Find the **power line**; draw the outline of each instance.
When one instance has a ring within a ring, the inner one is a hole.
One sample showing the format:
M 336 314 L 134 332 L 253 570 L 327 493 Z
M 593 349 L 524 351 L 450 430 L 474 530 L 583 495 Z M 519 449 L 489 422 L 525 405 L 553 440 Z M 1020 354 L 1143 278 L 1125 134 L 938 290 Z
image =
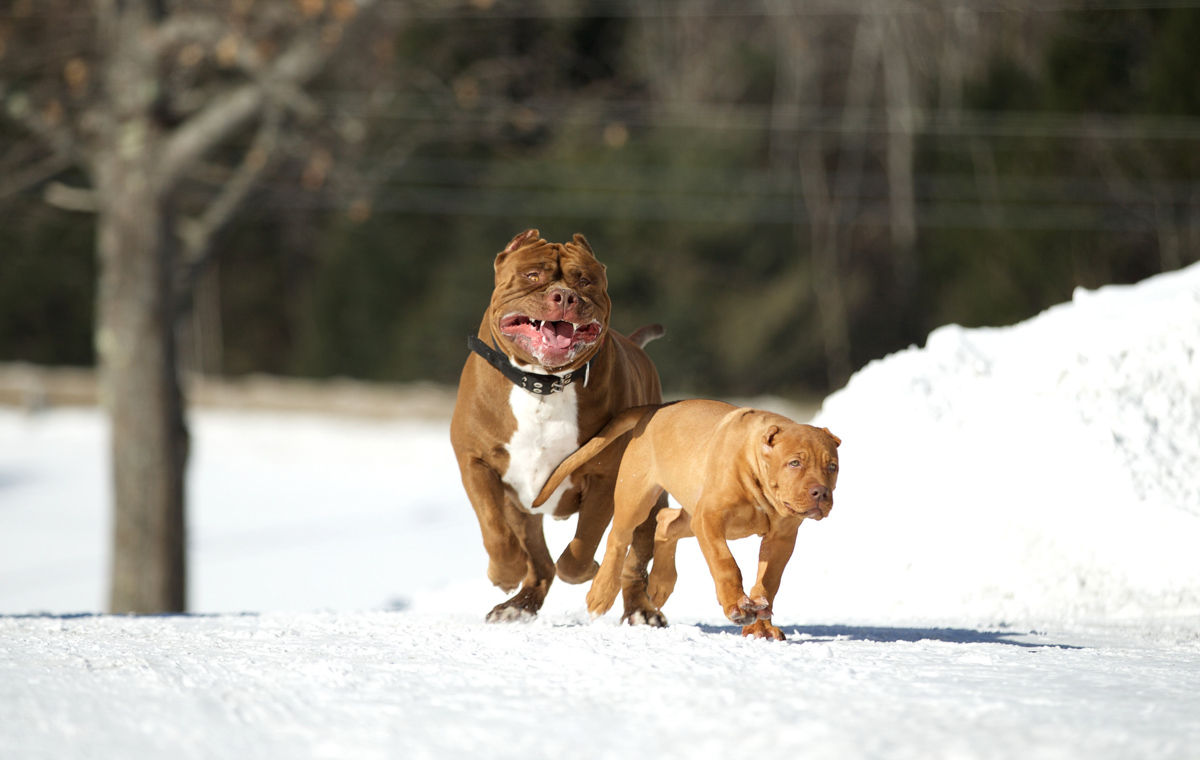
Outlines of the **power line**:
M 474 216 L 580 218 L 723 224 L 810 224 L 803 206 L 795 196 L 720 192 L 689 194 L 648 192 L 641 188 L 622 191 L 516 186 L 465 186 L 422 184 L 390 184 L 374 196 L 370 204 L 373 212 Z M 916 225 L 926 229 L 1030 230 L 1100 232 L 1144 232 L 1152 230 L 1156 200 L 1148 198 L 1123 202 L 1081 201 L 1069 199 L 1026 202 L 1007 201 L 994 203 L 975 200 L 920 200 L 916 205 Z M 294 184 L 276 184 L 260 200 L 260 205 L 267 208 L 347 210 L 350 204 L 340 197 L 303 192 Z M 887 228 L 891 205 L 877 196 L 864 196 L 857 214 L 838 219 L 840 226 Z
M 683 0 L 649 5 L 631 0 L 614 0 L 571 3 L 510 0 L 462 0 L 457 2 L 415 3 L 398 0 L 384 0 L 376 5 L 392 18 L 427 20 L 469 20 L 620 18 L 668 19 L 677 18 L 755 18 L 787 16 L 939 15 L 960 9 L 980 13 L 1058 13 L 1096 11 L 1124 11 L 1198 8 L 1200 0 L 961 0 L 950 7 L 914 0 L 790 0 L 770 5 L 750 0 L 730 0 L 717 4 Z M 10 8 L 0 12 L 0 17 L 20 20 L 35 17 L 59 20 L 95 17 L 93 13 L 82 11 L 62 11 L 47 13 L 37 8 L 17 11 Z
M 552 189 L 557 192 L 631 192 L 684 197 L 734 194 L 758 198 L 774 196 L 793 197 L 795 192 L 790 174 L 783 175 L 767 170 L 694 166 L 659 166 L 621 162 L 586 163 L 542 160 L 528 161 L 493 161 L 428 158 L 410 158 L 398 166 L 391 185 L 458 187 L 486 189 Z M 1104 180 L 1087 177 L 997 175 L 991 182 L 998 194 L 998 200 L 1026 203 L 1057 202 L 1115 204 L 1111 186 Z M 976 175 L 918 172 L 914 176 L 915 198 L 926 201 L 958 201 L 978 195 L 978 180 Z M 1200 198 L 1200 180 L 1173 181 L 1157 179 L 1153 181 L 1154 197 L 1161 202 L 1185 205 Z M 888 197 L 890 183 L 885 172 L 867 172 L 862 179 L 859 191 L 852 196 L 861 200 L 875 200 Z
M 854 114 L 837 107 L 796 107 L 741 103 L 705 104 L 606 99 L 582 104 L 543 99 L 515 102 L 499 99 L 480 99 L 470 108 L 461 108 L 449 98 L 432 99 L 412 93 L 396 93 L 384 108 L 364 106 L 366 94 L 343 91 L 324 91 L 342 114 L 369 109 L 374 117 L 413 122 L 465 122 L 481 124 L 508 124 L 520 110 L 521 118 L 534 124 L 600 128 L 615 121 L 627 126 L 714 131 L 793 131 L 803 133 L 847 133 L 846 123 L 856 124 L 855 131 L 884 135 L 895 131 L 898 123 L 913 124 L 913 134 L 968 137 L 1059 138 L 1074 139 L 1191 141 L 1200 139 L 1200 118 L 1159 114 L 1131 115 L 1108 113 L 1052 113 L 1005 111 L 866 108 Z

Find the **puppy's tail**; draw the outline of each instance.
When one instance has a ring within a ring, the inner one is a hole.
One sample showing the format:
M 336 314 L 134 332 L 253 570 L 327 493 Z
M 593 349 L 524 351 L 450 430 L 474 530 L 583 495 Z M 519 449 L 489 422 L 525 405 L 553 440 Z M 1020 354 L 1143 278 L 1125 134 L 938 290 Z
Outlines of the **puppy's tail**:
M 640 327 L 628 336 L 631 341 L 636 344 L 639 348 L 643 348 L 650 342 L 661 337 L 665 334 L 665 328 L 660 324 L 651 324 Z
M 652 405 L 629 408 L 618 414 L 594 437 L 560 463 L 541 490 L 533 503 L 534 508 L 541 506 L 571 473 L 598 454 L 609 445 L 634 428 L 644 419 L 662 406 Z

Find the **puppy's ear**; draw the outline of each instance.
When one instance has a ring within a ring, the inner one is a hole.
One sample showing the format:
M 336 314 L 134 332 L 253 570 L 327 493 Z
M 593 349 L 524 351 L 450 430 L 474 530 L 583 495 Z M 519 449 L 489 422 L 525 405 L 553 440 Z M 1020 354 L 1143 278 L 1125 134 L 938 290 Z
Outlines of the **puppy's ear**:
M 835 446 L 839 446 L 843 442 L 839 437 L 835 435 L 827 428 L 822 428 L 823 432 L 827 434 L 834 442 Z
M 527 244 L 535 241 L 539 239 L 540 234 L 537 229 L 529 229 L 514 237 L 502 252 L 497 255 L 494 261 L 494 268 L 498 270 L 500 264 L 507 255 L 517 250 Z
M 595 257 L 594 251 L 583 234 L 579 233 L 575 233 L 573 237 L 575 244 L 594 257 Z
M 781 431 L 780 427 L 775 425 L 771 425 L 763 436 L 763 453 L 770 453 L 777 443 L 777 437 Z

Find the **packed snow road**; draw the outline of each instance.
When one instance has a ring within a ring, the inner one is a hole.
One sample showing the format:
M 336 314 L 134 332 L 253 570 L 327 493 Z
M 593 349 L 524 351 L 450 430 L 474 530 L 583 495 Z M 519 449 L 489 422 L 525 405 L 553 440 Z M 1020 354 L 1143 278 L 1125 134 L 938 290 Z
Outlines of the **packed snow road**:
M 1200 747 L 1200 642 L 1125 630 L 1075 630 L 1068 634 L 967 629 L 822 625 L 788 626 L 789 642 L 743 640 L 732 627 L 677 624 L 661 630 L 617 626 L 611 621 L 585 625 L 561 615 L 526 625 L 488 626 L 473 616 L 431 616 L 415 612 L 129 617 L 8 617 L 0 620 L 0 704 L 4 705 L 0 758 L 550 758 L 707 757 L 756 756 L 820 758 L 1190 758 Z

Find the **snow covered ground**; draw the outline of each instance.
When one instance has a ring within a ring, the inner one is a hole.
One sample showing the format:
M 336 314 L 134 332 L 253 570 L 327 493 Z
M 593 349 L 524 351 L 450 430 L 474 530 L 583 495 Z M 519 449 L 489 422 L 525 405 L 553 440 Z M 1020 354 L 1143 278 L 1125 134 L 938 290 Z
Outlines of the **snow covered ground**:
M 831 519 L 804 527 L 775 608 L 788 642 L 747 641 L 722 618 L 694 541 L 680 544 L 680 584 L 665 610 L 673 624 L 663 631 L 619 627 L 616 612 L 591 623 L 583 612 L 584 588 L 555 584 L 541 617 L 527 625 L 487 626 L 481 617 L 504 596 L 484 581 L 486 559 L 453 463 L 444 422 L 373 422 L 314 416 L 205 411 L 195 415 L 191 495 L 191 615 L 137 618 L 103 616 L 108 526 L 103 421 L 94 410 L 0 411 L 0 758 L 710 757 L 757 753 L 812 758 L 1200 758 L 1200 266 L 1135 285 L 1084 293 L 1020 326 L 984 330 L 940 329 L 920 348 L 871 364 L 825 404 L 817 420 L 843 438 L 841 478 Z M 574 524 L 548 524 L 551 549 L 564 545 Z M 733 546 L 745 571 L 755 566 L 752 538 Z

